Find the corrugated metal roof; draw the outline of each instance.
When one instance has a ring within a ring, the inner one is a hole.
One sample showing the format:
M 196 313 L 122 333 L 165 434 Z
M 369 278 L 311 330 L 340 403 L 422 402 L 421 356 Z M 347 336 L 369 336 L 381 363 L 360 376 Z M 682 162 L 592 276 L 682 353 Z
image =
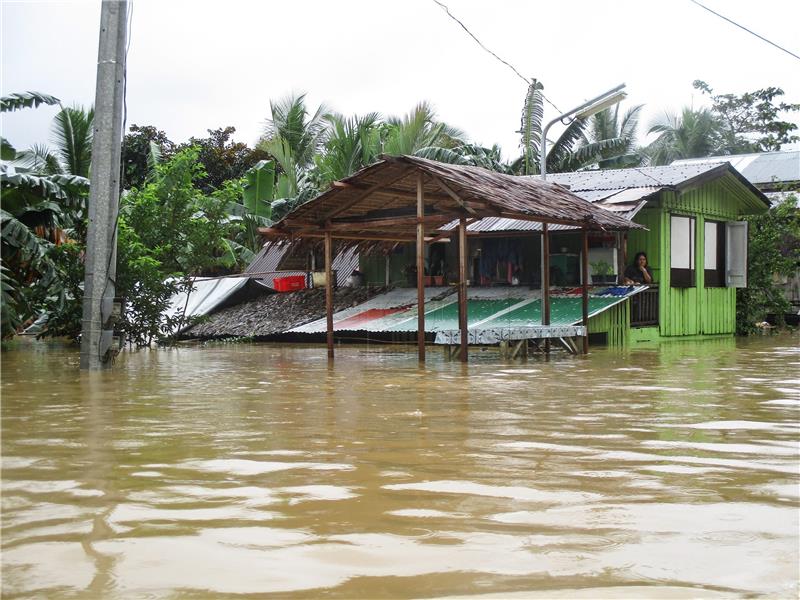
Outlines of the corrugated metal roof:
M 279 271 L 278 268 L 284 256 L 289 249 L 289 245 L 272 244 L 263 248 L 245 270 L 245 273 L 259 273 L 253 278 L 270 288 L 274 289 L 274 278 L 295 275 L 305 275 L 307 271 Z M 356 248 L 348 248 L 335 256 L 332 265 L 332 269 L 339 274 L 336 280 L 339 285 L 343 285 L 354 270 L 358 269 L 359 263 L 359 256 Z
M 518 287 L 470 288 L 468 292 L 468 311 L 470 343 L 495 343 L 503 339 L 520 339 L 530 336 L 577 335 L 573 330 L 554 333 L 553 329 L 573 327 L 581 321 L 582 303 L 580 294 L 573 290 L 554 291 L 551 301 L 551 326 L 541 327 L 541 295 L 539 291 Z M 335 332 L 414 332 L 417 327 L 416 288 L 398 288 L 375 297 L 364 303 L 333 314 Z M 457 295 L 449 288 L 425 288 L 425 328 L 427 333 L 436 333 L 436 343 L 457 343 L 459 337 Z M 622 293 L 609 293 L 607 286 L 594 288 L 589 300 L 589 315 L 593 316 L 645 289 L 644 287 L 616 288 Z M 317 334 L 325 332 L 327 327 L 325 318 L 291 329 L 295 333 Z
M 206 278 L 194 280 L 193 289 L 188 295 L 188 302 L 186 293 L 180 293 L 171 297 L 169 306 L 164 314 L 174 317 L 178 317 L 185 308 L 183 328 L 190 326 L 189 318 L 206 315 L 247 284 L 249 277 L 236 277 L 222 278 Z
M 666 187 L 677 186 L 686 181 L 710 171 L 719 166 L 719 162 L 712 164 L 688 165 L 673 165 L 650 167 L 639 167 L 623 169 L 616 169 L 596 170 L 547 174 L 547 180 L 566 186 L 572 191 L 578 193 L 585 191 L 607 190 L 652 187 L 662 188 Z M 531 176 L 537 179 L 541 176 Z
M 631 220 L 644 205 L 649 196 L 658 192 L 661 187 L 637 187 L 629 189 L 585 190 L 574 192 L 579 196 L 596 205 Z M 541 231 L 541 223 L 537 222 L 496 217 L 485 217 L 479 221 L 469 224 L 467 228 L 470 233 L 478 233 L 516 231 Z M 558 224 L 550 224 L 549 231 L 565 231 L 578 229 L 574 226 Z M 458 226 L 458 221 L 452 221 L 440 229 L 451 230 Z
M 800 151 L 781 151 L 773 152 L 720 156 L 678 160 L 673 162 L 671 166 L 693 166 L 716 165 L 721 163 L 728 162 L 747 179 L 754 184 L 763 184 L 800 181 Z

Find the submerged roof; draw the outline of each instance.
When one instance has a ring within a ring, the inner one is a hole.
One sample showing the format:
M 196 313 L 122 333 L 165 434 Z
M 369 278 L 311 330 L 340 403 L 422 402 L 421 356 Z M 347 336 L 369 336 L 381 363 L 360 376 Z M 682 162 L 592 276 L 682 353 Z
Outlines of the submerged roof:
M 638 226 L 612 212 L 601 209 L 555 182 L 507 175 L 477 167 L 447 164 L 411 156 L 387 157 L 340 182 L 335 182 L 331 188 L 295 210 L 272 228 L 261 230 L 264 235 L 313 237 L 328 229 L 338 238 L 363 239 L 383 239 L 391 241 L 412 241 L 415 237 L 418 175 L 422 174 L 422 188 L 425 199 L 425 220 L 427 232 L 432 232 L 455 218 L 480 219 L 486 217 L 495 217 L 563 224 L 594 230 L 625 230 Z
M 541 294 L 539 290 L 531 290 L 521 287 L 468 288 L 468 323 L 470 343 L 496 343 L 502 339 L 520 339 L 531 336 L 531 329 L 541 328 Z M 333 314 L 334 330 L 338 332 L 366 332 L 377 333 L 412 332 L 417 330 L 417 290 L 413 288 L 397 288 L 358 305 Z M 435 343 L 453 344 L 459 341 L 457 296 L 450 287 L 425 288 L 425 332 L 436 334 Z M 561 327 L 567 328 L 582 322 L 582 300 L 579 289 L 568 289 L 554 292 L 551 298 L 551 329 Z M 594 289 L 589 299 L 589 317 L 593 316 L 644 290 L 644 286 L 625 288 L 603 286 Z M 326 332 L 326 319 L 320 319 L 292 329 L 291 333 L 318 334 Z
M 675 167 L 713 165 L 726 162 L 730 164 L 753 184 L 768 187 L 772 184 L 776 184 L 800 181 L 800 150 L 796 151 L 784 151 L 708 157 L 676 160 L 670 165 Z

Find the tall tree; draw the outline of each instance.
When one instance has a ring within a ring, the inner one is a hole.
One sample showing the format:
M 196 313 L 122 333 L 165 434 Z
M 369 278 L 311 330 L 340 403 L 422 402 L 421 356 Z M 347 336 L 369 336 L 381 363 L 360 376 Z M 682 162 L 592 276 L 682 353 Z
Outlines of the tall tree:
M 643 150 L 648 157 L 652 165 L 666 165 L 678 159 L 693 158 L 708 156 L 714 154 L 720 146 L 720 123 L 717 117 L 708 109 L 695 110 L 686 106 L 679 115 L 667 113 L 650 127 L 649 133 L 657 133 L 658 137 Z
M 245 172 L 261 160 L 268 158 L 268 153 L 261 149 L 254 149 L 241 142 L 235 142 L 231 139 L 236 130 L 231 126 L 213 130 L 209 129 L 207 138 L 197 138 L 193 137 L 187 142 L 178 146 L 177 151 L 181 151 L 195 146 L 199 151 L 198 160 L 203 165 L 205 172 L 196 180 L 196 184 L 204 193 L 210 193 L 223 187 L 225 181 L 241 178 Z
M 329 114 L 324 117 L 327 127 L 324 144 L 321 152 L 315 155 L 315 165 L 320 189 L 324 189 L 330 182 L 341 179 L 376 161 L 382 150 L 382 135 L 383 125 L 380 114 L 373 112 L 362 116 L 345 117 L 340 114 Z
M 779 87 L 769 87 L 742 94 L 715 94 L 710 85 L 701 80 L 695 80 L 692 87 L 709 96 L 712 102 L 711 110 L 718 118 L 720 125 L 720 144 L 717 152 L 724 154 L 731 154 L 756 152 L 779 151 L 783 145 L 800 140 L 800 136 L 792 133 L 798 129 L 797 124 L 780 119 L 781 114 L 800 112 L 800 104 L 776 100 L 785 94 Z
M 598 165 L 600 169 L 619 168 L 627 168 L 641 164 L 643 158 L 636 146 L 636 136 L 640 112 L 644 105 L 637 105 L 630 108 L 620 115 L 621 106 L 619 104 L 612 108 L 608 108 L 592 116 L 589 127 L 589 138 L 592 142 L 599 143 L 608 140 L 619 140 L 619 144 L 610 145 L 598 152 Z
M 168 137 L 166 133 L 153 126 L 141 126 L 133 124 L 123 139 L 121 156 L 123 176 L 122 181 L 122 189 L 141 188 L 147 183 L 154 171 L 157 163 L 168 160 L 175 154 L 176 146 Z
M 434 109 L 428 102 L 421 102 L 406 115 L 399 117 L 388 117 L 384 143 L 382 152 L 392 155 L 418 155 L 427 153 L 436 148 L 452 148 L 462 144 L 463 132 L 437 119 Z

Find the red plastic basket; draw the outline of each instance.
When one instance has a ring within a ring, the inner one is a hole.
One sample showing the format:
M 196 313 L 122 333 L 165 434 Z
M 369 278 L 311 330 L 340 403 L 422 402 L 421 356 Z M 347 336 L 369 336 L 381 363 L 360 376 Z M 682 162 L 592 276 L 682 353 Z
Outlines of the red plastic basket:
M 302 275 L 297 276 L 288 276 L 276 278 L 274 280 L 274 289 L 279 292 L 290 292 L 305 289 L 306 287 L 306 277 Z

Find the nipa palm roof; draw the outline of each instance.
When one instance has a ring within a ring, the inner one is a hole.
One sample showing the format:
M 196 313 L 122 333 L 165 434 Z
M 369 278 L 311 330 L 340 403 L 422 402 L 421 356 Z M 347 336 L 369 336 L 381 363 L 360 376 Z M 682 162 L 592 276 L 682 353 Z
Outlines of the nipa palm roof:
M 486 217 L 512 219 L 567 225 L 589 230 L 624 230 L 640 227 L 624 217 L 598 207 L 554 181 L 545 181 L 496 173 L 479 167 L 447 164 L 411 156 L 386 157 L 340 182 L 335 182 L 331 188 L 295 210 L 273 227 L 260 230 L 268 237 L 294 236 L 305 237 L 320 236 L 324 230 L 332 231 L 335 237 L 347 239 L 384 239 L 388 241 L 412 241 L 415 237 L 418 175 L 421 174 L 425 203 L 426 233 L 433 234 L 455 218 L 464 217 L 476 222 Z

